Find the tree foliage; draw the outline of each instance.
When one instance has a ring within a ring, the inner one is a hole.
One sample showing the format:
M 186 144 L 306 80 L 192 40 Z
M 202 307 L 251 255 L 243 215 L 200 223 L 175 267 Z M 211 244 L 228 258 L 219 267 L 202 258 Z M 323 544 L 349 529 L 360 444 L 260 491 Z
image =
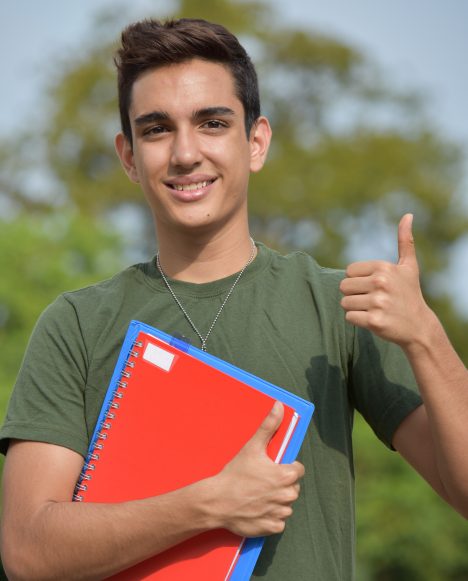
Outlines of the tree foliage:
M 316 32 L 280 25 L 268 5 L 258 2 L 235 2 L 229 0 L 201 3 L 195 0 L 181 0 L 174 8 L 174 14 L 224 21 L 239 36 L 253 56 L 259 72 L 264 113 L 270 118 L 274 131 L 274 139 L 267 167 L 252 179 L 250 201 L 253 230 L 259 238 L 284 249 L 294 246 L 310 252 L 324 265 L 341 267 L 351 260 L 367 258 L 365 253 L 389 232 L 395 236 L 397 222 L 404 212 L 413 211 L 416 217 L 414 228 L 426 295 L 440 306 L 443 321 L 449 325 L 453 316 L 445 300 L 434 292 L 433 275 L 446 269 L 451 246 L 468 228 L 467 216 L 460 201 L 461 149 L 438 134 L 426 118 L 421 97 L 416 91 L 395 91 L 374 62 L 361 52 L 337 39 Z M 51 91 L 53 113 L 45 135 L 50 166 L 69 202 L 90 216 L 102 215 L 130 202 L 140 208 L 145 205 L 139 189 L 124 179 L 114 152 L 113 137 L 119 126 L 115 93 L 115 77 L 112 59 L 115 43 L 91 44 L 89 52 L 66 64 Z M 455 346 L 468 361 L 468 347 L 463 340 Z M 363 250 L 350 243 L 356 236 L 365 241 Z M 393 259 L 386 243 L 383 258 Z M 153 235 L 146 229 L 148 240 Z
M 27 340 L 35 321 L 45 306 L 51 302 L 63 291 L 83 287 L 99 278 L 110 276 L 122 265 L 118 259 L 119 239 L 101 226 L 92 223 L 80 216 L 62 213 L 43 216 L 22 216 L 10 221 L 5 221 L 0 229 L 0 254 L 2 267 L 8 275 L 0 277 L 0 342 L 2 346 L 0 370 L 1 397 L 0 406 L 4 409 L 9 391 L 4 386 L 11 386 L 26 346 Z
M 358 580 L 363 581 L 460 581 L 468 578 L 468 555 L 465 548 L 468 538 L 467 523 L 462 517 L 454 513 L 407 464 L 403 463 L 397 454 L 384 450 L 364 421 L 359 417 L 354 433 L 354 444 L 358 452 L 356 459 L 357 543 Z
M 252 225 L 257 237 L 283 250 L 296 246 L 312 253 L 323 265 L 343 267 L 350 259 L 364 259 L 376 247 L 382 259 L 394 259 L 396 225 L 403 212 L 415 212 L 415 233 L 425 291 L 464 360 L 468 362 L 467 323 L 460 320 L 448 295 L 435 294 L 431 279 L 446 269 L 450 249 L 468 230 L 467 216 L 460 205 L 461 149 L 441 136 L 426 118 L 423 101 L 416 91 L 395 91 L 369 56 L 336 38 L 281 23 L 267 2 L 220 0 L 201 3 L 197 0 L 181 0 L 173 4 L 172 16 L 189 16 L 222 22 L 241 38 L 256 63 L 260 79 L 263 109 L 273 125 L 274 139 L 266 168 L 252 179 L 250 197 Z M 114 16 L 99 19 L 88 47 L 57 63 L 49 95 L 49 114 L 42 130 L 31 137 L 29 129 L 0 147 L 0 207 L 4 209 L 0 232 L 0 258 L 6 275 L 0 279 L 0 379 L 4 406 L 32 326 L 40 311 L 60 292 L 105 277 L 128 259 L 122 250 L 122 235 L 109 233 L 109 217 L 118 215 L 128 230 L 142 230 L 142 250 L 147 252 L 153 238 L 143 218 L 130 217 L 132 208 L 142 217 L 143 199 L 139 189 L 125 178 L 114 153 L 113 138 L 119 127 L 113 62 L 114 40 L 123 20 Z M 464 547 L 468 540 L 465 523 L 440 502 L 422 481 L 382 448 L 359 421 L 356 429 L 357 461 L 359 578 L 363 580 L 424 579 L 431 581 L 468 579 L 468 564 Z

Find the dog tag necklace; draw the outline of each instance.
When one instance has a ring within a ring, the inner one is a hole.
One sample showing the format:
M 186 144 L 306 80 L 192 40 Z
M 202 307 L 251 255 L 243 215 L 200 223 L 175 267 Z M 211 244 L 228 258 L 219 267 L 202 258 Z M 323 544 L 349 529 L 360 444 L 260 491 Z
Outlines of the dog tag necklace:
M 226 295 L 223 302 L 211 324 L 207 333 L 204 338 L 194 323 L 186 310 L 176 295 L 168 280 L 160 264 L 159 251 L 156 255 L 156 264 L 166 286 L 176 303 L 195 332 L 198 336 L 201 342 L 201 349 L 206 352 L 206 343 L 216 323 L 231 295 L 246 269 L 254 259 L 256 250 L 255 243 L 251 237 L 252 250 L 247 262 L 237 276 L 234 282 Z

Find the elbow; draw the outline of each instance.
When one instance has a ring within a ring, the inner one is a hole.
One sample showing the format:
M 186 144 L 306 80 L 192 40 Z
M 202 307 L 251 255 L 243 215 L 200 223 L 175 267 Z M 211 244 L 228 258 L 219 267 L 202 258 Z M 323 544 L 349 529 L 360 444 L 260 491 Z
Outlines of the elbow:
M 33 577 L 27 567 L 22 560 L 21 555 L 13 554 L 17 551 L 11 551 L 4 546 L 4 543 L 2 543 L 1 555 L 3 568 L 7 578 L 10 581 L 32 581 Z
M 468 488 L 464 486 L 456 487 L 456 488 L 449 491 L 446 488 L 446 494 L 442 496 L 450 505 L 455 511 L 465 519 L 468 520 Z
M 45 581 L 45 577 L 40 575 L 40 563 L 34 560 L 32 553 L 28 548 L 22 539 L 2 531 L 2 535 L 0 541 L 0 550 L 3 568 L 9 581 Z
M 456 512 L 460 515 L 466 520 L 468 520 L 468 506 L 465 502 L 462 506 L 460 503 L 456 503 L 450 502 L 450 505 L 454 508 Z
M 17 557 L 11 558 L 2 550 L 2 561 L 3 567 L 6 577 L 9 581 L 47 581 L 47 578 L 39 574 L 37 567 L 32 566 L 22 559 L 18 559 Z
M 453 507 L 464 519 L 468 520 L 468 498 L 464 498 L 463 502 L 451 503 Z
M 9 581 L 31 581 L 32 577 L 30 577 L 23 563 L 7 549 L 5 549 L 2 542 L 1 556 L 3 568 L 6 576 Z

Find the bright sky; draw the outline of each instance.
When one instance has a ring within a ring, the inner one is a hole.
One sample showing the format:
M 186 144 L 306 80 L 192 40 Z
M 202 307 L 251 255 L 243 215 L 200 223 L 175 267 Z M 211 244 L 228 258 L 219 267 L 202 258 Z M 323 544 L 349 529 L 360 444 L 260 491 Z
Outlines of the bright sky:
M 373 0 L 329 0 L 322 2 L 311 0 L 270 0 L 284 19 L 325 32 L 333 33 L 361 48 L 383 66 L 389 77 L 400 86 L 411 86 L 421 89 L 429 98 L 429 113 L 439 131 L 463 144 L 468 155 L 468 117 L 466 113 L 466 96 L 468 92 L 468 68 L 466 62 L 468 51 L 468 0 L 451 0 L 445 3 L 438 0 L 396 0 L 384 3 Z M 6 135 L 26 121 L 34 128 L 34 119 L 40 120 L 43 95 L 47 80 L 53 74 L 55 61 L 80 49 L 89 39 L 89 33 L 95 14 L 106 7 L 119 12 L 121 5 L 132 17 L 165 15 L 168 0 L 135 0 L 119 3 L 114 0 L 38 0 L 3 0 L 0 5 L 0 71 L 1 75 L 0 108 L 0 135 Z M 468 315 L 468 300 L 466 296 L 466 276 L 456 276 L 456 300 Z M 463 245 L 456 255 L 454 263 L 458 272 L 468 272 L 468 247 Z M 466 179 L 463 194 L 468 203 L 468 188 Z

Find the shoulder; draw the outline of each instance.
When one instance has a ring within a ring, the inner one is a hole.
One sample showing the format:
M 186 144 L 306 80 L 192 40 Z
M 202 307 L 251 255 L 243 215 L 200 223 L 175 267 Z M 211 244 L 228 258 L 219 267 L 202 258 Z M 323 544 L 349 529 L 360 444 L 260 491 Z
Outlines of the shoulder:
M 124 295 L 130 292 L 140 285 L 144 285 L 149 269 L 149 263 L 137 263 L 119 272 L 110 278 L 95 283 L 79 289 L 64 292 L 59 298 L 78 309 L 83 308 L 90 304 L 94 309 L 104 301 L 108 303 L 114 299 L 118 300 L 119 296 Z
M 42 313 L 36 325 L 34 335 L 53 335 L 69 342 L 82 344 L 84 349 L 89 352 L 111 329 L 117 318 L 124 319 L 123 326 L 127 326 L 130 316 L 126 316 L 129 306 L 137 302 L 142 302 L 141 295 L 150 293 L 150 288 L 146 283 L 148 263 L 140 263 L 129 267 L 110 278 L 82 288 L 65 292 L 58 296 Z
M 270 256 L 270 261 L 272 266 L 291 270 L 293 272 L 299 273 L 319 279 L 323 282 L 330 282 L 334 285 L 342 279 L 345 274 L 343 269 L 328 268 L 321 265 L 309 254 L 303 251 L 292 251 L 284 255 L 278 251 L 268 247 L 266 245 L 259 243 L 261 250 Z
M 283 254 L 262 245 L 263 249 L 270 257 L 269 272 L 277 278 L 286 281 L 288 286 L 297 287 L 306 287 L 313 293 L 316 298 L 323 297 L 324 300 L 335 302 L 338 295 L 340 295 L 339 286 L 341 281 L 345 275 L 344 270 L 324 267 L 319 264 L 312 256 L 302 251 L 294 251 L 287 254 Z

